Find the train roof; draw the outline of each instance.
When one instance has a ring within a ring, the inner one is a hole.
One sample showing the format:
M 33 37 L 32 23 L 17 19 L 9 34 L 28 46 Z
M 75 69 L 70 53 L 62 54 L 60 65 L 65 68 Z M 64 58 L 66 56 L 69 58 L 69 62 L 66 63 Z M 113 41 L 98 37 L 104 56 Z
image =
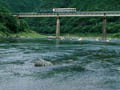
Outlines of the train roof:
M 52 8 L 55 9 L 77 9 L 75 8 Z

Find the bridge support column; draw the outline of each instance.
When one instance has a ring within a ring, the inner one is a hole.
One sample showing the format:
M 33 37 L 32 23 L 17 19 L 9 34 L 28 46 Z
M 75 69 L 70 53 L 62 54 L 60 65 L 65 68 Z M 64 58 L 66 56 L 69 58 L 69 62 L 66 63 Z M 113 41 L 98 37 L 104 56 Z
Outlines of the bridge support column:
M 17 19 L 17 24 L 21 25 L 20 24 L 20 19 L 22 18 L 18 17 L 17 16 L 18 21 Z
M 107 27 L 106 23 L 107 25 L 107 20 L 105 15 L 103 18 L 103 29 L 102 33 L 103 31 L 102 39 L 105 40 L 106 40 L 107 36 L 106 33 L 107 35 Z
M 60 34 L 60 19 L 61 18 L 57 17 L 56 28 L 56 38 L 59 38 Z

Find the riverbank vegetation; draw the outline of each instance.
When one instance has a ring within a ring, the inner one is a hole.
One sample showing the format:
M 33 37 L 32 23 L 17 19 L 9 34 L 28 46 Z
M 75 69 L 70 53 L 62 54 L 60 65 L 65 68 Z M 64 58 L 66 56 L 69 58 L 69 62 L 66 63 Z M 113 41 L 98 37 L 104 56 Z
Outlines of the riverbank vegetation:
M 26 32 L 30 30 L 32 30 L 38 33 L 47 34 L 45 35 L 51 34 L 51 35 L 55 34 L 56 26 L 56 19 L 54 18 L 27 18 L 19 19 L 10 15 L 10 13 L 19 12 L 36 12 L 44 8 L 48 9 L 57 7 L 64 8 L 70 7 L 71 8 L 77 8 L 77 11 L 119 11 L 120 9 L 120 1 L 108 0 L 97 0 L 93 1 L 87 0 L 76 0 L 78 1 L 72 0 L 35 0 L 37 1 L 31 0 L 11 0 L 13 1 L 7 0 L 0 0 L 0 32 L 5 34 L 8 35 L 12 33 L 12 35 L 18 33 Z M 71 34 L 75 33 L 74 35 L 80 36 L 84 35 L 82 34 L 77 35 L 76 33 L 84 33 L 85 36 L 87 32 L 89 34 L 90 34 L 94 36 L 97 32 L 97 36 L 102 33 L 102 28 L 103 18 L 97 17 L 92 18 L 90 17 L 74 17 L 70 18 L 61 18 L 61 33 L 64 34 Z M 120 37 L 120 17 L 107 17 L 107 33 L 113 37 Z
M 21 32 L 17 33 L 9 34 L 9 37 L 13 37 L 14 39 L 14 37 L 17 38 L 15 37 L 22 38 L 44 38 L 48 36 L 49 35 L 43 34 L 42 34 L 32 31 L 28 31 L 30 32 Z
M 15 34 L 16 33 L 29 31 L 30 28 L 28 24 L 25 20 L 20 20 L 16 17 L 14 17 L 12 16 L 10 11 L 6 8 L 4 6 L 0 5 L 0 36 L 9 36 L 9 34 Z

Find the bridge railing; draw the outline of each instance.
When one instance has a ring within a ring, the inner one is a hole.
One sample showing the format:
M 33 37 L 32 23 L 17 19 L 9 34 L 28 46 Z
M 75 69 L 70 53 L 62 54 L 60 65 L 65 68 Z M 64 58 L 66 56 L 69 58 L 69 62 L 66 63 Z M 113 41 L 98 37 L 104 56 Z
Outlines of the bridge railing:
M 25 15 L 113 15 L 120 14 L 120 11 L 84 11 L 80 12 L 81 11 L 74 13 L 39 13 L 35 12 L 29 13 L 13 13 L 12 15 L 20 16 Z

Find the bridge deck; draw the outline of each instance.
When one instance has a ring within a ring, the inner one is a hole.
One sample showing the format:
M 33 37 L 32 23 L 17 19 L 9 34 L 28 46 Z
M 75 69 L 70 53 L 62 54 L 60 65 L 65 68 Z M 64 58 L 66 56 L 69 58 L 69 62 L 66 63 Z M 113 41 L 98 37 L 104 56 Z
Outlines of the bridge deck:
M 16 13 L 12 14 L 13 16 L 24 17 L 58 17 L 56 16 L 63 17 L 97 17 L 110 16 L 120 16 L 120 11 L 97 11 L 95 12 L 83 12 L 69 13 L 38 13 L 34 12 L 30 13 Z

